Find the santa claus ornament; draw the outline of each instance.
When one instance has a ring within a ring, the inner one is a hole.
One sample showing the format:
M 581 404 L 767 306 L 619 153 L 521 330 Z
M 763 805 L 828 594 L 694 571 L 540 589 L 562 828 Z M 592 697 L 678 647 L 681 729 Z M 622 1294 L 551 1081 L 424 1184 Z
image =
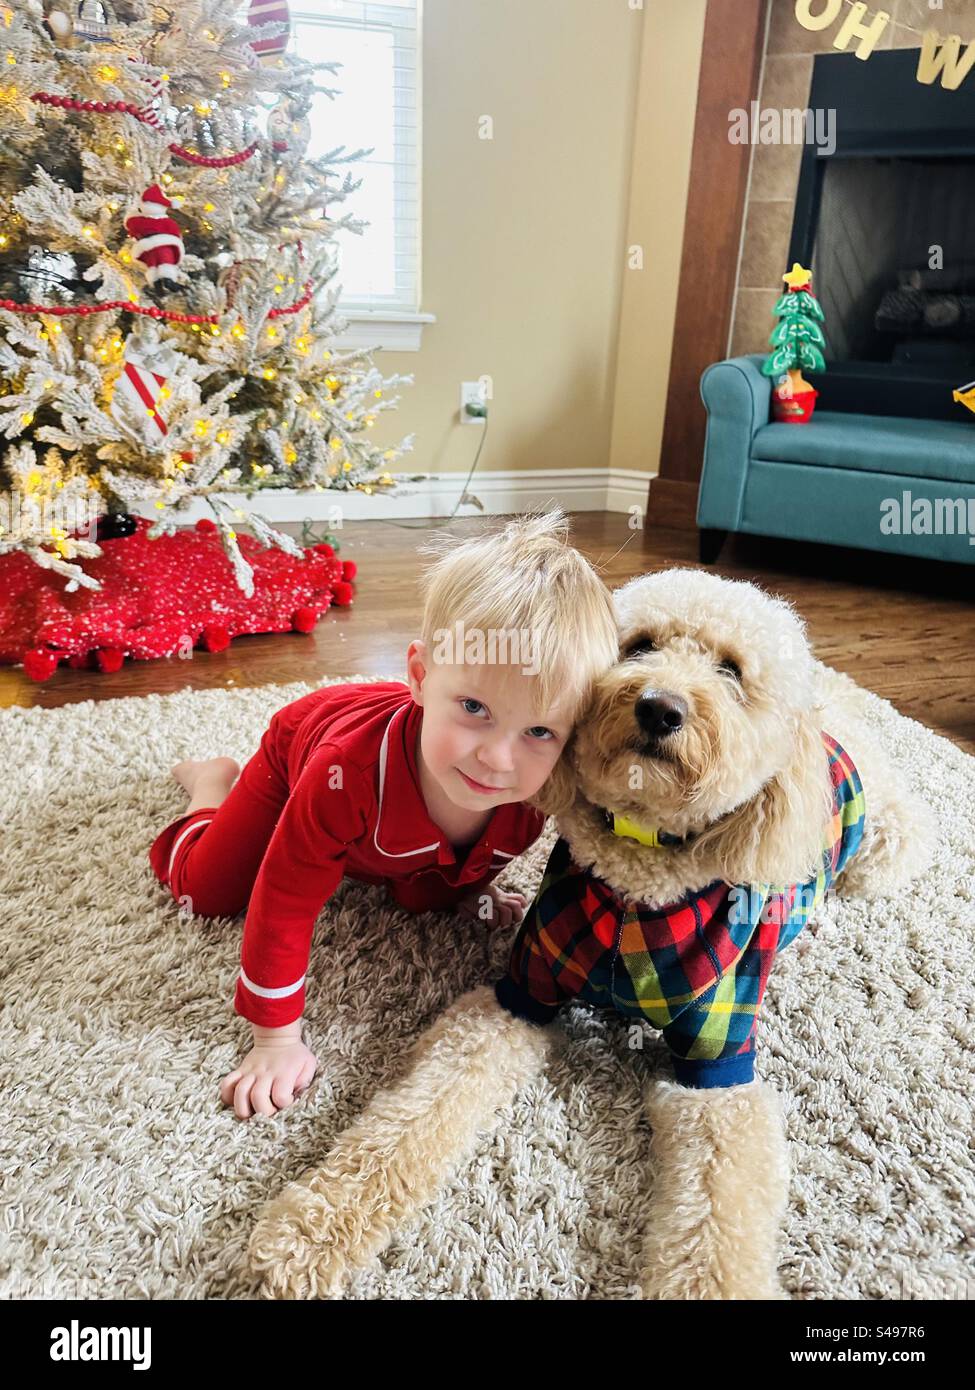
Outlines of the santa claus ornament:
M 164 292 L 173 290 L 183 284 L 183 275 L 177 268 L 184 255 L 182 236 L 179 226 L 166 210 L 173 204 L 155 183 L 145 191 L 137 207 L 125 221 L 126 231 L 136 240 L 131 253 L 145 266 L 147 282 Z
M 263 65 L 271 65 L 275 63 L 286 49 L 290 39 L 290 13 L 287 0 L 251 0 L 247 17 L 249 26 L 256 27 L 273 23 L 287 23 L 289 28 L 277 36 L 253 41 L 250 45 Z

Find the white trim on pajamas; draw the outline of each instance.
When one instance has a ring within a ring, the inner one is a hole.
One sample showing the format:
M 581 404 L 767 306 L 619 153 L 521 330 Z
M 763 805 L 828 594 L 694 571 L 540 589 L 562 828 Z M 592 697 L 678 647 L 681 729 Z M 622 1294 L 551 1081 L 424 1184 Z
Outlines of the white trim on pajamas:
M 180 846 L 187 836 L 199 828 L 212 823 L 213 818 L 211 816 L 208 820 L 194 822 L 183 829 L 178 836 L 173 846 L 167 872 L 167 876 L 171 875 L 176 854 Z
M 259 987 L 250 981 L 242 968 L 240 974 L 240 979 L 249 992 L 260 998 L 274 999 L 287 997 L 297 992 L 304 984 L 306 978 L 305 974 L 295 983 L 286 987 L 272 988 Z

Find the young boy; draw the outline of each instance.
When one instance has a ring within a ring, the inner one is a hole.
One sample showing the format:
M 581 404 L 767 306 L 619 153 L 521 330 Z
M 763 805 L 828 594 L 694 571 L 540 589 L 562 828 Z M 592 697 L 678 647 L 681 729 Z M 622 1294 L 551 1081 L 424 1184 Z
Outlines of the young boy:
M 559 509 L 511 521 L 498 533 L 427 546 L 437 557 L 424 577 L 425 601 L 421 636 L 407 648 L 407 682 L 340 684 L 314 691 L 276 712 L 243 773 L 231 758 L 180 762 L 171 773 L 191 796 L 186 811 L 157 837 L 148 855 L 155 874 L 179 901 L 201 916 L 234 916 L 247 907 L 234 1009 L 253 1026 L 253 1046 L 239 1067 L 222 1079 L 221 1098 L 241 1119 L 286 1108 L 311 1081 L 318 1061 L 300 1038 L 305 978 L 313 929 L 321 908 L 345 875 L 369 883 L 385 882 L 397 903 L 413 912 L 453 908 L 503 926 L 520 920 L 527 902 L 520 894 L 502 892 L 491 880 L 539 837 L 545 817 L 530 804 L 558 762 L 593 682 L 617 657 L 617 632 L 609 592 L 585 560 L 567 542 L 568 522 Z

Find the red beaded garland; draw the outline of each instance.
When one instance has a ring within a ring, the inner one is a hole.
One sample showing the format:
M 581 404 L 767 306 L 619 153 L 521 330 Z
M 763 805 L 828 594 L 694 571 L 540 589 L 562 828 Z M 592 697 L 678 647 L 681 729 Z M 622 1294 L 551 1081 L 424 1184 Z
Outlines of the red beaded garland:
M 142 306 L 126 301 L 109 301 L 99 305 L 85 306 L 48 306 L 37 304 L 21 304 L 12 300 L 0 301 L 0 306 L 12 312 L 75 316 L 106 312 L 117 309 L 125 310 L 132 313 L 161 318 L 169 322 L 187 322 L 203 324 L 218 324 L 218 315 L 183 315 L 154 306 L 150 307 Z M 267 315 L 268 319 L 298 313 L 312 298 L 312 283 L 309 279 L 305 284 L 305 294 L 292 305 L 270 310 Z
M 61 108 L 103 114 L 114 112 L 130 114 L 145 124 L 153 124 L 143 110 L 132 103 L 121 101 L 107 103 L 86 101 L 44 93 L 36 92 L 29 98 L 34 102 L 57 105 Z M 197 154 L 175 143 L 168 145 L 169 151 L 182 160 L 202 167 L 225 168 L 240 164 L 253 156 L 260 147 L 260 141 L 254 141 L 252 145 L 234 155 L 225 157 L 210 157 Z

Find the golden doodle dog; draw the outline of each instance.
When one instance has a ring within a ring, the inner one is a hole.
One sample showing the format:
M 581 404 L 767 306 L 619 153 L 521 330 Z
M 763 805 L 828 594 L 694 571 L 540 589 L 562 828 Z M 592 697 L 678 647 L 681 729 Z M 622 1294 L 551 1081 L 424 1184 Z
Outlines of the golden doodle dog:
M 506 976 L 459 998 L 414 1045 L 404 1079 L 377 1094 L 324 1161 L 268 1203 L 251 1238 L 250 1254 L 267 1297 L 325 1297 L 340 1294 L 345 1274 L 374 1258 L 474 1151 L 480 1136 L 498 1126 L 497 1112 L 544 1066 L 558 1009 L 573 1001 L 613 1008 L 626 1019 L 661 1029 L 676 1079 L 647 1080 L 654 1190 L 645 1224 L 643 1294 L 650 1299 L 785 1298 L 777 1273 L 777 1245 L 790 1182 L 787 1143 L 778 1097 L 754 1072 L 758 1010 L 775 953 L 793 941 L 839 875 L 843 891 L 867 897 L 894 892 L 923 871 L 930 859 L 933 832 L 863 720 L 860 688 L 814 661 L 801 620 L 789 605 L 751 584 L 681 568 L 638 577 L 613 595 L 620 628 L 620 661 L 596 683 L 587 713 L 538 799 L 560 830 L 540 890 L 517 935 Z

